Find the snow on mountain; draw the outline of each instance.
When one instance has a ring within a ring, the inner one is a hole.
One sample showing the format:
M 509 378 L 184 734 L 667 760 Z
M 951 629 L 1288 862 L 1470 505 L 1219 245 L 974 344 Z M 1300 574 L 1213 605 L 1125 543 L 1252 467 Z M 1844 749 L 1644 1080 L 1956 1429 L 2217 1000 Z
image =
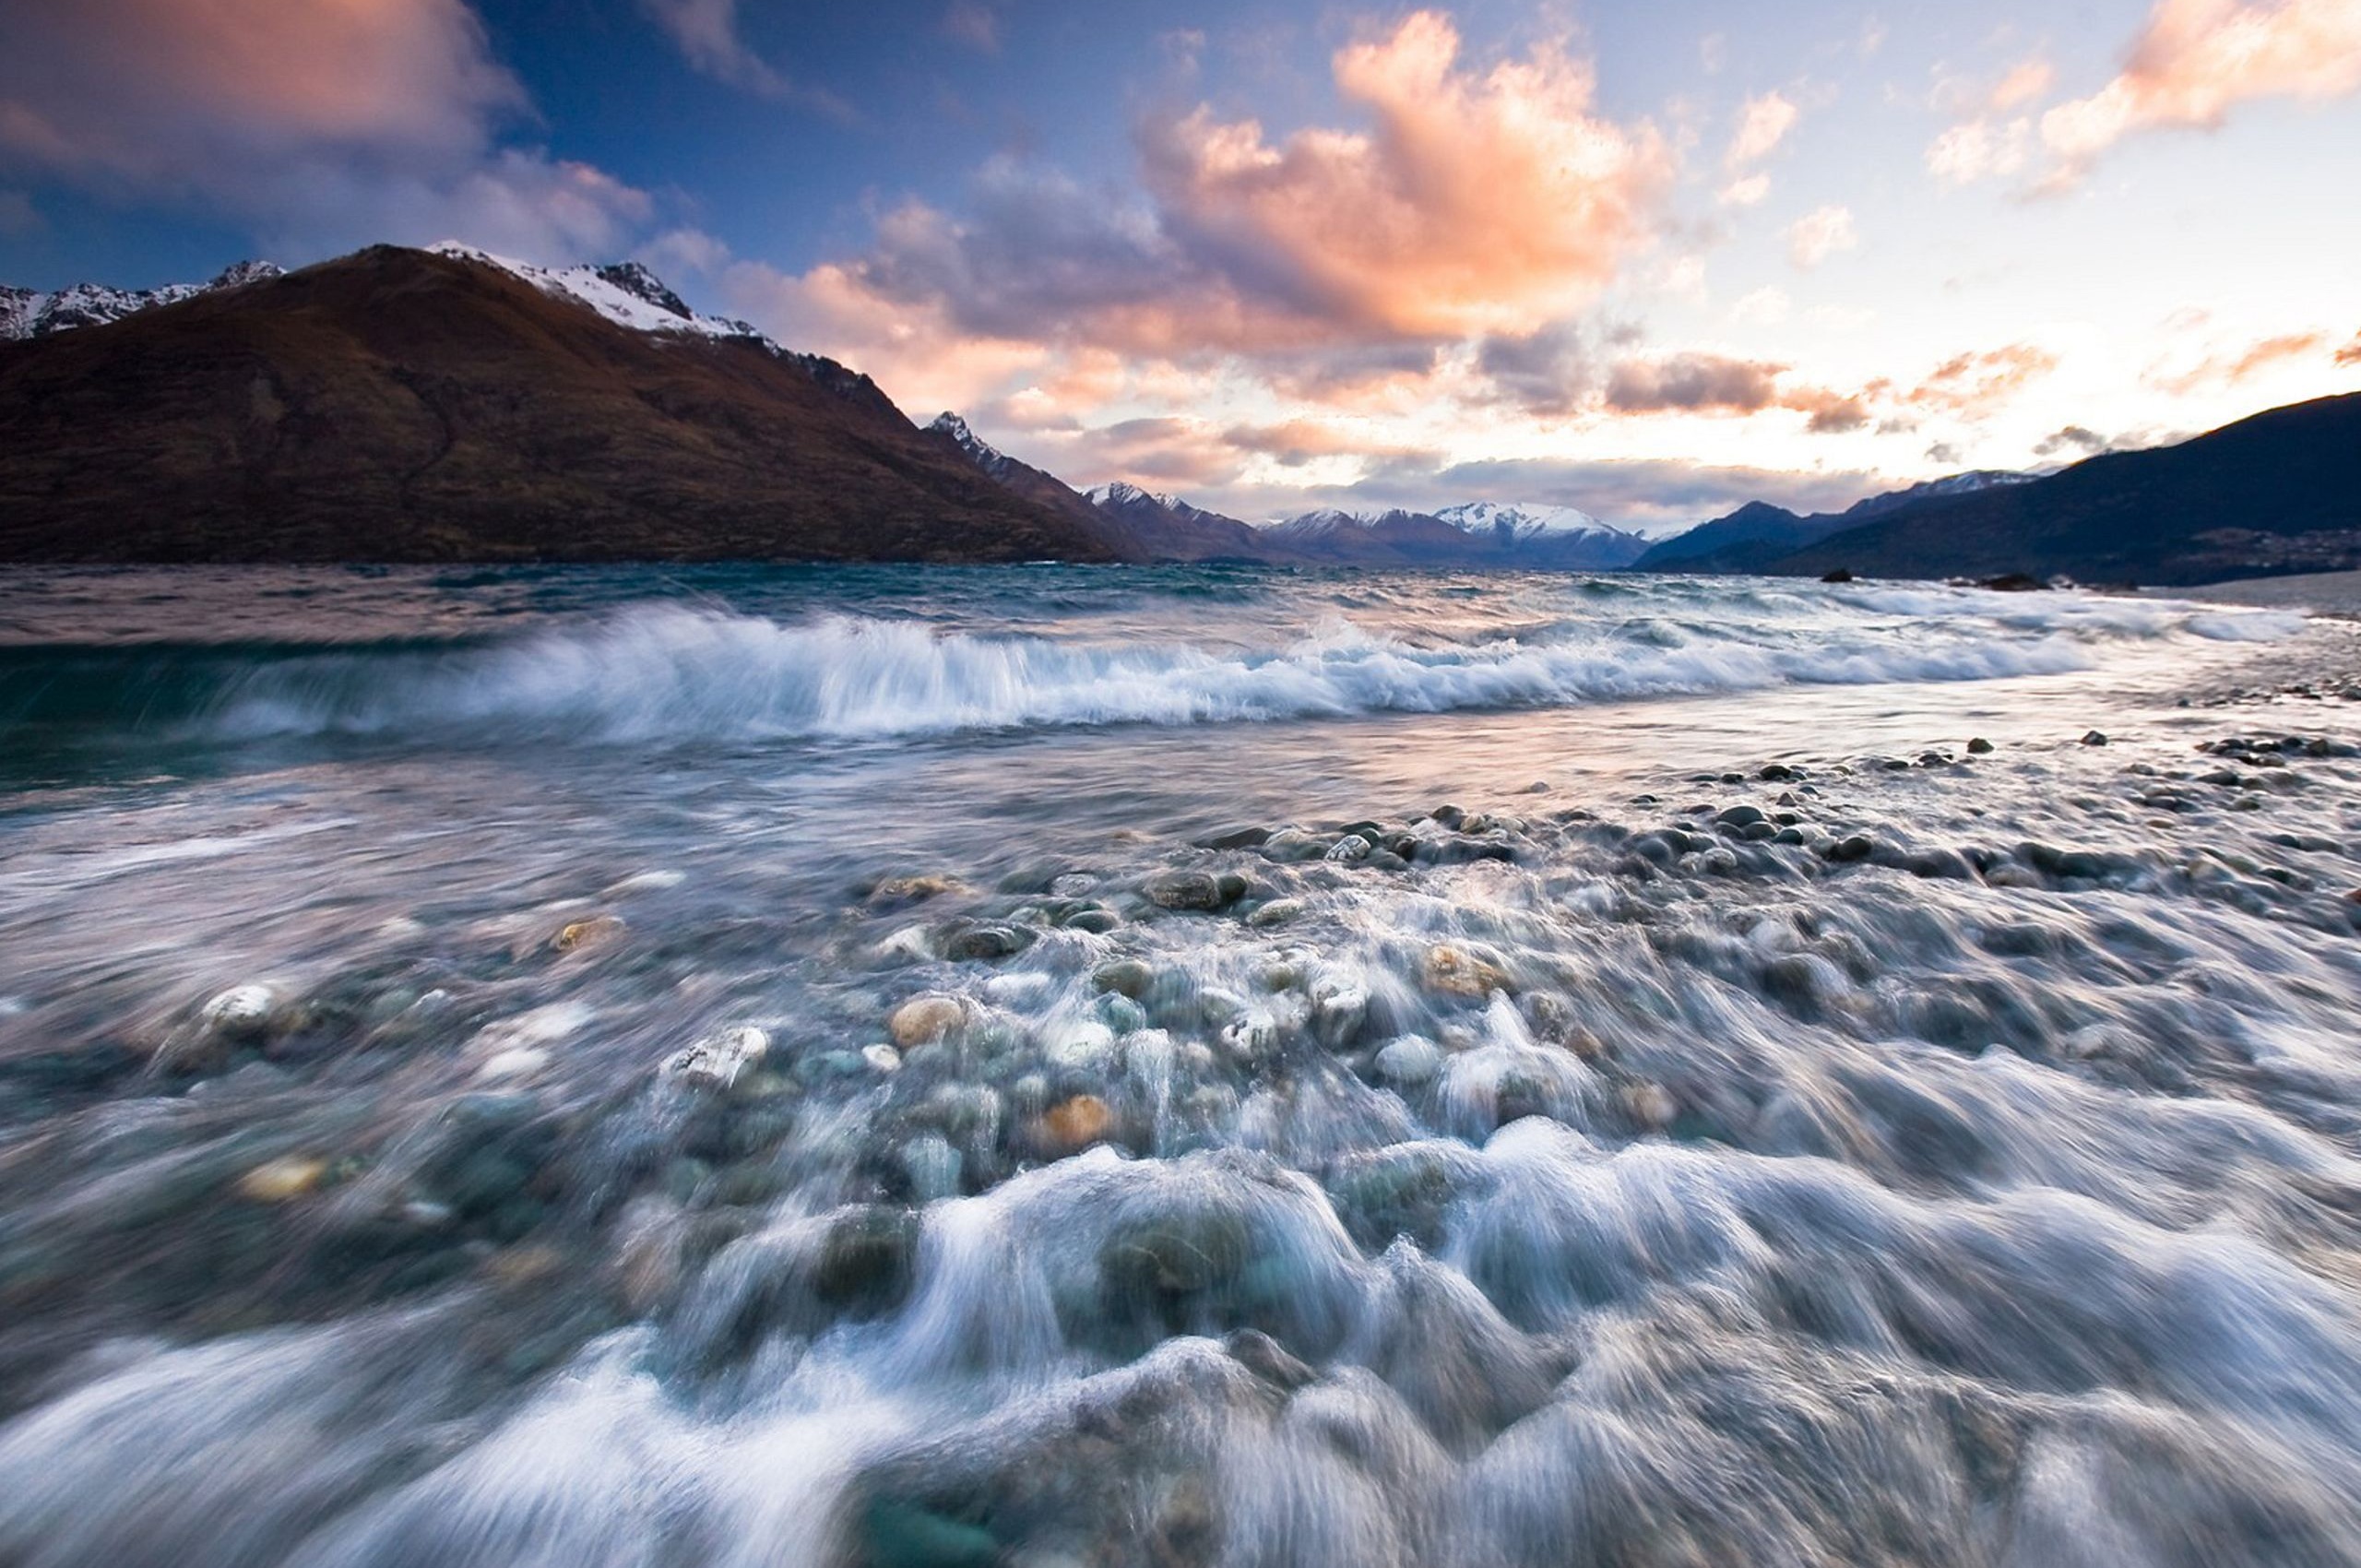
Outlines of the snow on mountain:
M 948 437 L 976 464 L 989 473 L 1000 475 L 1007 471 L 1011 461 L 1005 455 L 978 435 L 962 417 L 947 410 L 936 418 L 929 428 Z
M 642 264 L 628 261 L 602 266 L 584 265 L 563 268 L 544 268 L 452 241 L 431 247 L 434 254 L 495 267 L 552 293 L 584 303 L 612 323 L 641 331 L 685 333 L 718 338 L 760 339 L 762 335 L 750 324 L 735 319 L 698 315 Z
M 1525 505 L 1481 501 L 1444 507 L 1432 514 L 1464 531 L 1523 540 L 1543 536 L 1619 532 L 1585 512 L 1571 506 Z
M 241 261 L 208 281 L 201 284 L 172 284 L 150 290 L 126 290 L 83 282 L 51 293 L 16 287 L 0 287 L 0 340 L 28 339 L 82 327 L 103 325 L 146 310 L 281 275 L 280 267 L 265 261 Z

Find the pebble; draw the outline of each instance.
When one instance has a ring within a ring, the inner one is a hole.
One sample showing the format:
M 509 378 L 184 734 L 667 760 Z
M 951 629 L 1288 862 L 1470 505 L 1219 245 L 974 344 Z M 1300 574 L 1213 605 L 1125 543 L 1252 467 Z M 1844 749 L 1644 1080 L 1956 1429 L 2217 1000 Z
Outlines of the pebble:
M 959 1030 L 967 1020 L 966 1007 L 958 998 L 936 994 L 918 997 L 901 1004 L 888 1016 L 887 1030 L 896 1045 L 907 1048 L 948 1037 Z
M 1256 908 L 1247 918 L 1247 925 L 1260 929 L 1266 929 L 1286 923 L 1300 916 L 1306 908 L 1303 900 L 1285 897 L 1272 900 Z
M 1427 951 L 1422 966 L 1422 980 L 1429 990 L 1457 997 L 1482 999 L 1493 992 L 1512 990 L 1508 975 L 1496 963 L 1465 949 L 1448 944 L 1437 944 Z
M 1213 873 L 1201 871 L 1174 871 L 1158 873 L 1148 878 L 1142 887 L 1143 894 L 1157 907 L 1169 909 L 1207 911 L 1217 909 L 1225 901 L 1222 885 Z
M 1076 1153 L 1103 1139 L 1112 1123 L 1112 1114 L 1106 1101 L 1095 1095 L 1085 1094 L 1070 1097 L 1048 1108 L 1040 1122 L 1050 1146 L 1067 1154 Z
M 1101 992 L 1114 992 L 1135 1000 L 1145 995 L 1155 980 L 1154 971 L 1149 965 L 1137 959 L 1121 957 L 1102 964 L 1091 972 L 1093 984 Z
M 233 987 L 213 996 L 203 1005 L 199 1020 L 211 1031 L 225 1038 L 249 1039 L 260 1037 L 267 1028 L 279 1003 L 276 992 L 267 985 L 250 983 Z
M 747 1026 L 728 1029 L 717 1036 L 690 1046 L 668 1060 L 662 1069 L 665 1075 L 695 1087 L 726 1089 L 765 1058 L 771 1043 L 767 1032 L 758 1028 Z
M 1392 1086 L 1404 1088 L 1420 1087 L 1432 1081 L 1442 1068 L 1443 1052 L 1433 1041 L 1418 1036 L 1405 1036 L 1389 1042 L 1377 1052 L 1373 1063 L 1378 1075 Z
M 1824 851 L 1826 859 L 1838 862 L 1850 862 L 1865 861 L 1875 851 L 1875 841 L 1867 835 L 1854 834 L 1837 840 Z
M 1669 1090 L 1657 1084 L 1645 1081 L 1627 1086 L 1622 1096 L 1626 1109 L 1636 1122 L 1648 1130 L 1660 1131 L 1669 1126 L 1679 1114 L 1679 1103 Z
M 551 944 L 560 955 L 588 951 L 606 944 L 620 937 L 625 930 L 625 922 L 612 915 L 600 915 L 563 925 Z
M 890 1074 L 899 1071 L 902 1065 L 902 1056 L 894 1047 L 882 1043 L 872 1043 L 863 1048 L 860 1053 L 862 1061 L 872 1070 L 881 1074 Z
M 964 1161 L 960 1152 L 940 1134 L 927 1134 L 909 1141 L 899 1152 L 899 1161 L 909 1182 L 913 1200 L 921 1203 L 934 1202 L 960 1195 Z
M 284 1156 L 246 1171 L 236 1183 L 237 1194 L 251 1201 L 271 1204 L 284 1203 L 315 1191 L 329 1167 L 326 1159 L 312 1156 Z
M 2103 731 L 2093 730 L 2086 732 L 2082 738 L 2081 743 L 2087 746 L 2104 746 L 2109 743 L 2109 739 Z
M 967 885 L 955 877 L 942 873 L 929 873 L 887 878 L 878 883 L 870 895 L 872 902 L 882 904 L 910 904 L 965 890 Z
M 1995 746 L 1988 739 L 1979 736 L 1969 739 L 1965 749 L 1972 754 L 1988 754 L 1994 752 Z

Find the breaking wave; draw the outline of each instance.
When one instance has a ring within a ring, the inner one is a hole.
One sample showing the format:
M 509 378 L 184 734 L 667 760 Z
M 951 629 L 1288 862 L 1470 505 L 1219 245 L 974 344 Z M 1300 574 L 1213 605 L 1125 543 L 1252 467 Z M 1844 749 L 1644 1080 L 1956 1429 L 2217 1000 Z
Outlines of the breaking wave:
M 1865 601 L 1843 619 L 1773 615 L 1709 628 L 1651 619 L 1561 623 L 1528 634 L 1431 643 L 1336 621 L 1288 644 L 1263 647 L 1174 642 L 1072 641 L 1039 636 L 942 633 L 920 622 L 836 614 L 796 623 L 667 605 L 635 609 L 594 624 L 439 652 L 310 655 L 243 671 L 202 717 L 204 730 L 232 738 L 523 731 L 600 742 L 886 738 L 1057 726 L 1179 725 L 1387 713 L 1559 707 L 1811 684 L 1970 681 L 2082 671 L 2106 642 L 2285 636 L 2301 624 L 2288 617 L 2200 613 L 2147 604 L 1963 617 L 1958 596 L 1919 596 L 1928 603 Z

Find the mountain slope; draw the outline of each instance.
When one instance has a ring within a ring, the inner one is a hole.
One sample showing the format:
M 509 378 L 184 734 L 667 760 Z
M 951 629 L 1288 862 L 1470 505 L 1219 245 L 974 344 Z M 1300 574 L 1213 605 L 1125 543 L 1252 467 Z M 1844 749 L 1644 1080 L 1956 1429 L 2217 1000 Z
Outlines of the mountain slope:
M 2361 566 L 2361 393 L 2274 409 L 2174 446 L 2103 455 L 2028 484 L 1918 500 L 1783 557 L 1770 568 L 1786 574 L 1818 574 L 1839 567 L 1864 574 L 1907 576 L 1985 576 L 2011 572 L 2070 576 L 2083 581 L 2184 585 L 2278 572 L 2339 570 Z
M 1782 558 L 1829 537 L 1920 501 L 1958 495 L 2032 481 L 2036 476 L 2001 470 L 1971 470 L 1864 499 L 1842 513 L 1800 516 L 1767 503 L 1754 502 L 1652 547 L 1633 564 L 1632 570 L 1696 573 L 1750 573 L 1766 570 Z
M 380 247 L 301 271 L 139 310 L 117 321 L 0 345 L 0 558 L 97 561 L 642 559 L 932 560 L 1109 559 L 1105 538 L 993 482 L 914 428 L 864 376 L 675 312 L 644 274 L 607 269 L 605 306 L 486 257 Z

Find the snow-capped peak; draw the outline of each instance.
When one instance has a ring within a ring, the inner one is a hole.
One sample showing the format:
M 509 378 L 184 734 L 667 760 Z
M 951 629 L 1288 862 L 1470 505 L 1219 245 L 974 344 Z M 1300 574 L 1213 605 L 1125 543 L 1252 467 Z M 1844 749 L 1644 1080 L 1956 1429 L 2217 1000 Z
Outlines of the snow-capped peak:
M 638 331 L 684 333 L 718 338 L 760 338 L 755 328 L 743 321 L 698 315 L 643 265 L 634 262 L 547 269 L 452 241 L 430 247 L 434 254 L 497 267 L 552 294 L 587 305 L 609 321 Z
M 1591 515 L 1572 506 L 1527 505 L 1481 501 L 1444 507 L 1432 514 L 1445 522 L 1471 534 L 1493 534 L 1515 540 L 1615 531 Z
M 979 464 L 986 466 L 1003 459 L 1003 454 L 976 434 L 963 417 L 955 412 L 946 410 L 939 415 L 931 424 L 931 429 L 948 437 Z
M 21 288 L 0 287 L 0 340 L 27 339 L 77 327 L 107 324 L 157 306 L 174 303 L 207 293 L 281 276 L 281 269 L 271 262 L 248 260 L 232 265 L 208 282 L 201 284 L 173 284 L 149 290 L 126 290 L 91 283 L 78 284 L 49 293 Z
M 1086 491 L 1086 497 L 1095 505 L 1103 507 L 1121 507 L 1144 503 L 1176 509 L 1181 505 L 1175 496 L 1150 493 L 1125 481 L 1114 481 Z

